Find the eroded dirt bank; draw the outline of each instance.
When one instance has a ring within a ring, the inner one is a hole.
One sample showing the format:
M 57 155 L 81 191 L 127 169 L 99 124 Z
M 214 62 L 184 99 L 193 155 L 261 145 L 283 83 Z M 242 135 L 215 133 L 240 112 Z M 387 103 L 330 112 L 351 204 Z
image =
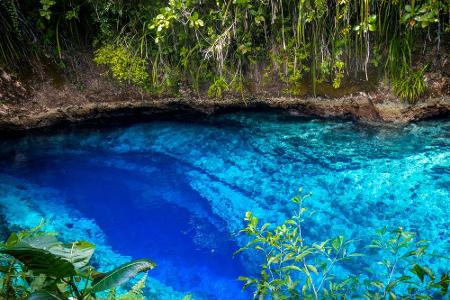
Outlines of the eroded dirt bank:
M 81 87 L 68 83 L 59 84 L 49 81 L 44 81 L 39 84 L 28 86 L 0 70 L 0 132 L 19 131 L 57 125 L 63 123 L 71 123 L 100 120 L 104 122 L 118 118 L 149 117 L 160 114 L 185 113 L 209 114 L 230 110 L 248 110 L 258 108 L 287 110 L 290 114 L 352 119 L 369 123 L 390 123 L 399 124 L 434 117 L 450 116 L 450 98 L 447 93 L 430 94 L 415 105 L 410 105 L 394 97 L 389 93 L 380 89 L 368 93 L 362 92 L 345 95 L 339 98 L 311 97 L 292 97 L 263 93 L 251 98 L 243 98 L 230 95 L 218 100 L 186 93 L 178 97 L 151 97 L 127 86 L 120 86 L 111 80 L 95 74 Z

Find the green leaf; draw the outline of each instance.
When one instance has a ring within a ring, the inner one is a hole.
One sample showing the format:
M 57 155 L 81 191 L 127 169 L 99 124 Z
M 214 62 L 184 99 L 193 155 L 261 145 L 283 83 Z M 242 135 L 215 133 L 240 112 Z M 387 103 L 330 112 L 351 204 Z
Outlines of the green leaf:
M 441 290 L 442 294 L 446 294 L 447 293 L 450 281 L 449 274 L 447 273 L 441 275 L 441 278 L 438 284 L 441 286 Z
M 421 280 L 422 283 L 424 279 L 424 272 L 420 266 L 416 265 L 414 265 L 413 269 L 410 271 L 413 273 Z
M 386 287 L 386 291 L 390 291 L 389 292 L 396 286 L 397 286 L 398 283 L 406 281 L 412 278 L 409 276 L 401 276 L 401 277 L 389 283 L 390 284 Z
M 384 290 L 384 284 L 380 281 L 373 281 L 371 282 L 370 283 L 370 284 L 380 289 Z
M 354 252 L 354 253 L 349 254 L 348 257 L 357 257 L 366 256 L 363 254 Z
M 432 280 L 434 279 L 434 275 L 432 271 L 428 268 L 427 267 L 423 267 L 415 263 L 411 271 L 413 273 L 423 282 L 424 280 L 425 275 L 428 275 Z
M 261 232 L 262 232 L 268 227 L 272 224 L 269 223 L 265 223 L 261 228 Z
M 286 220 L 285 223 L 286 224 L 288 225 L 292 225 L 297 226 L 297 224 L 294 220 L 288 219 L 290 220 Z
M 239 276 L 237 280 L 242 281 L 247 281 L 252 280 L 248 277 L 242 276 Z
M 283 271 L 289 271 L 293 270 L 294 271 L 298 271 L 303 272 L 303 269 L 298 266 L 294 265 L 289 265 L 287 266 L 282 268 Z
M 396 295 L 392 292 L 389 292 L 389 300 L 396 300 L 397 299 Z
M 312 265 L 307 265 L 307 268 L 315 274 L 318 275 L 318 272 L 316 267 Z
M 333 239 L 331 243 L 333 248 L 337 251 L 338 251 L 341 246 L 342 246 L 344 238 L 343 236 L 339 236 L 334 239 Z
M 432 280 L 434 280 L 435 277 L 433 271 L 427 267 L 423 266 L 425 267 L 422 267 L 424 271 L 429 277 Z
M 61 247 L 56 247 L 51 249 L 50 252 L 63 258 L 67 260 L 73 264 L 76 269 L 80 269 L 88 265 L 91 258 L 95 250 L 95 245 L 85 241 L 73 242 L 75 243 L 65 244 L 61 245 Z
M 300 261 L 307 256 L 313 252 L 310 251 L 303 251 L 303 252 L 296 256 L 295 257 L 295 261 Z
M 31 236 L 15 240 L 9 244 L 7 248 L 0 251 L 2 253 L 8 254 L 14 257 L 23 263 L 29 269 L 33 271 L 37 274 L 44 274 L 58 278 L 61 278 L 76 275 L 76 270 L 85 267 L 89 262 L 91 257 L 95 250 L 95 246 L 90 243 L 82 241 L 68 244 L 63 244 L 57 240 L 55 236 L 51 235 L 40 235 L 36 236 Z
M 44 291 L 40 291 L 38 292 L 32 293 L 28 298 L 28 300 L 64 300 L 64 298 L 62 298 L 52 293 Z
M 115 269 L 110 272 L 98 277 L 92 284 L 91 289 L 88 291 L 91 293 L 96 293 L 101 291 L 108 290 L 123 284 L 134 277 L 138 274 L 153 269 L 156 265 L 155 263 L 147 259 L 140 259 L 125 264 Z
M 23 263 L 27 268 L 31 270 L 37 274 L 44 274 L 58 278 L 62 278 L 76 275 L 75 269 L 73 265 L 68 261 L 49 252 L 50 251 L 29 247 L 25 247 L 16 246 L 9 249 L 1 250 L 0 252 L 11 255 Z
M 193 297 L 191 293 L 190 293 L 186 295 L 181 299 L 184 300 L 189 300 L 193 299 Z

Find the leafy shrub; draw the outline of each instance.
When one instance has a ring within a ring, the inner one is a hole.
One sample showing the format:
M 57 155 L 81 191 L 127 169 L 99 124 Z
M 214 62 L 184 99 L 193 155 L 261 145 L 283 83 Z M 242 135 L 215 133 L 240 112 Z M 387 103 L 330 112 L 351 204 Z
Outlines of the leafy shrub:
M 400 78 L 393 79 L 393 88 L 395 93 L 401 98 L 408 101 L 411 104 L 415 104 L 420 96 L 426 91 L 427 85 L 424 79 L 424 71 L 422 70 L 417 71 L 409 70 L 409 72 L 406 72 L 399 77 Z
M 95 56 L 94 61 L 98 64 L 107 65 L 111 70 L 113 77 L 121 81 L 125 81 L 129 83 L 133 83 L 140 86 L 144 86 L 147 82 L 149 77 L 147 70 L 147 63 L 144 59 L 131 53 L 128 49 L 123 46 L 116 46 L 111 44 L 107 44 L 95 51 Z
M 220 76 L 218 77 L 216 77 L 213 82 L 210 86 L 208 90 L 208 96 L 211 97 L 217 98 L 222 97 L 223 93 L 229 89 L 229 86 L 224 77 Z
M 260 252 L 263 260 L 259 276 L 255 277 L 238 277 L 244 284 L 244 288 L 254 287 L 254 299 L 361 299 L 433 299 L 448 295 L 449 276 L 448 272 L 438 277 L 427 267 L 422 264 L 422 258 L 427 255 L 427 243 L 423 241 L 416 242 L 414 233 L 404 231 L 401 227 L 390 231 L 385 228 L 377 232 L 375 237 L 368 248 L 378 250 L 382 259 L 371 266 L 371 271 L 363 270 L 358 274 L 351 274 L 344 278 L 337 277 L 333 273 L 337 265 L 364 255 L 351 250 L 355 248 L 354 240 L 347 240 L 342 236 L 320 242 L 309 243 L 303 234 L 303 222 L 308 211 L 302 204 L 310 195 L 299 195 L 292 199 L 297 208 L 292 218 L 277 227 L 267 223 L 261 226 L 257 217 L 250 212 L 246 213 L 245 220 L 248 225 L 241 231 L 250 237 L 248 244 L 236 252 L 252 250 Z
M 153 269 L 156 265 L 151 261 L 147 259 L 136 260 L 122 265 L 107 273 L 98 272 L 89 263 L 96 247 L 89 242 L 81 241 L 65 244 L 57 240 L 54 234 L 46 233 L 41 231 L 42 224 L 31 230 L 12 233 L 5 243 L 1 244 L 0 252 L 1 256 L 0 277 L 0 299 L 28 299 L 32 300 L 59 299 L 67 299 L 71 297 L 79 300 L 96 299 L 96 294 L 111 290 L 125 283 L 140 273 Z M 143 299 L 142 292 L 146 279 L 141 279 L 124 298 L 117 299 Z M 111 295 L 108 299 L 114 299 Z M 115 294 L 111 291 L 110 295 Z

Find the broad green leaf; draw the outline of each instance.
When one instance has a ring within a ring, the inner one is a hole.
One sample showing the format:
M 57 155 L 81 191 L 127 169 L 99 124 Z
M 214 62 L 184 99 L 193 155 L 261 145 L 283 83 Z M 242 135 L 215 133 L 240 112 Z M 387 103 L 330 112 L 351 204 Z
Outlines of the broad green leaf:
M 39 235 L 37 236 L 31 236 L 16 240 L 0 252 L 13 256 L 26 265 L 28 269 L 32 270 L 37 274 L 44 274 L 59 278 L 76 275 L 76 269 L 81 269 L 87 265 L 95 249 L 94 245 L 90 243 L 82 241 L 69 244 L 63 244 L 57 240 L 54 235 Z
M 140 259 L 125 264 L 115 269 L 110 272 L 98 277 L 92 284 L 91 288 L 89 292 L 91 293 L 95 293 L 113 288 L 119 286 L 123 284 L 134 277 L 138 274 L 153 269 L 156 265 L 155 263 L 147 259 Z
M 48 292 L 44 291 L 41 291 L 33 293 L 28 297 L 28 300 L 65 300 L 65 298 L 62 298 L 55 294 Z
M 0 252 L 10 255 L 14 257 L 23 263 L 27 268 L 31 270 L 37 274 L 45 274 L 52 277 L 61 278 L 76 275 L 75 269 L 73 265 L 68 261 L 49 252 L 49 251 L 26 246 L 22 247 L 18 246 L 14 246 L 13 248 L 1 250 Z
M 312 265 L 307 265 L 307 268 L 315 274 L 318 275 L 318 272 L 316 267 Z
M 415 264 L 412 269 L 411 272 L 415 274 L 421 281 L 422 282 L 423 282 L 425 273 L 424 269 L 420 266 L 416 264 Z
M 67 260 L 73 264 L 76 269 L 80 269 L 88 265 L 91 258 L 95 250 L 95 245 L 85 241 L 80 241 L 69 244 L 65 244 L 58 247 L 54 247 L 50 249 L 50 252 L 63 258 Z

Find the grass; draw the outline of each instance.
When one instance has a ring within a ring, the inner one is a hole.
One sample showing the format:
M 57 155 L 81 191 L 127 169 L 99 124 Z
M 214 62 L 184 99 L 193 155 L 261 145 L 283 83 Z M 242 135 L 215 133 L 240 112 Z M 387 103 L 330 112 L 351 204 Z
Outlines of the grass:
M 425 92 L 427 88 L 427 84 L 424 78 L 424 69 L 418 71 L 410 70 L 402 75 L 397 79 L 393 79 L 392 85 L 394 91 L 397 96 L 411 104 L 415 104 L 418 100 Z

